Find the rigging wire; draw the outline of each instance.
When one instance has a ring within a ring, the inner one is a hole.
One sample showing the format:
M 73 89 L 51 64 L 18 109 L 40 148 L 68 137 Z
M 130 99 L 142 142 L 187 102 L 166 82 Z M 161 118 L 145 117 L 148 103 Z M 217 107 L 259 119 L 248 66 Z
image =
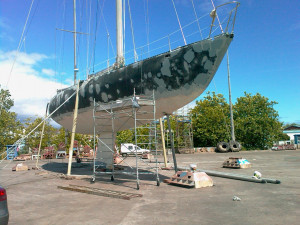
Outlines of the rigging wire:
M 6 85 L 6 87 L 7 89 L 11 78 L 13 69 L 17 58 L 21 48 L 21 46 L 24 40 L 25 40 L 26 34 L 25 32 L 27 24 L 32 8 L 33 4 L 34 4 L 34 0 L 32 0 L 28 14 L 23 29 L 19 42 L 16 53 L 14 57 L 13 63 L 11 68 L 10 71 Z M 4 101 L 4 96 L 1 96 L 0 102 L 2 103 Z M 0 107 L 0 115 L 2 110 L 3 104 L 1 104 Z
M 80 47 L 83 40 L 82 35 L 77 35 L 76 48 L 76 54 L 77 56 L 76 65 L 78 69 L 79 67 L 80 69 L 82 60 L 80 60 L 81 56 L 82 56 L 80 51 Z M 80 1 L 78 1 L 78 7 L 75 8 L 79 9 L 77 8 L 81 9 L 80 12 L 79 19 L 80 23 L 79 24 L 79 29 L 76 30 L 82 30 L 83 24 L 83 15 L 84 7 L 82 7 L 83 5 L 83 0 Z M 80 79 L 80 74 L 81 74 L 79 71 L 78 76 L 79 81 Z
M 101 15 L 105 26 L 106 32 L 106 33 L 110 36 L 107 25 L 104 15 L 103 10 L 104 9 L 100 8 Z M 110 37 L 110 43 L 113 53 L 114 57 L 115 57 L 115 53 L 114 46 Z
M 171 33 L 153 41 L 148 44 L 151 45 L 163 40 L 167 38 L 169 38 L 169 36 L 173 35 L 181 30 L 179 28 Z M 191 22 L 182 27 L 183 28 L 187 27 L 196 22 L 196 20 L 195 20 Z M 107 62 L 107 60 L 105 60 L 100 62 L 96 64 L 94 65 L 97 66 L 98 66 Z M 147 44 L 141 46 L 136 48 L 137 50 L 142 49 L 148 46 L 147 45 Z M 166 45 L 164 45 L 155 49 L 150 50 L 150 52 L 154 52 L 152 51 L 162 48 L 166 46 L 168 46 L 168 44 Z M 198 20 L 199 20 L 209 15 L 209 13 L 206 14 L 198 18 Z M 210 28 L 210 26 L 203 28 L 202 31 L 206 30 Z M 127 54 L 133 51 L 134 50 L 128 50 L 128 51 L 124 53 Z M 188 37 L 197 33 L 199 32 L 195 32 L 187 36 Z M 179 41 L 179 38 L 178 40 L 171 42 L 171 44 L 175 43 Z M 114 58 L 110 58 L 110 60 L 112 59 Z M 132 58 L 127 58 L 130 59 Z
M 226 53 L 227 59 L 227 64 L 228 80 L 229 97 L 230 114 L 231 131 L 230 133 L 231 135 L 231 141 L 235 141 L 234 124 L 232 110 L 231 92 L 230 81 L 230 75 L 229 58 L 229 54 L 227 49 Z M 217 13 L 216 12 L 217 19 L 219 23 L 220 28 L 222 33 L 224 33 L 224 32 Z M 216 10 L 214 5 L 213 0 L 211 0 L 211 2 L 213 6 L 214 10 Z M 225 118 L 225 115 L 224 116 Z
M 34 8 L 33 14 L 30 19 L 28 26 L 25 32 L 24 39 L 26 38 L 27 34 L 32 22 L 35 15 L 39 6 L 40 1 L 38 0 L 36 2 L 35 10 Z
M 99 4 L 99 0 L 97 0 L 96 13 L 96 19 L 95 34 L 94 40 L 93 51 L 92 59 L 93 63 L 93 72 L 94 74 L 95 59 L 96 42 L 97 36 L 98 22 L 98 18 Z
M 126 12 L 125 8 L 126 10 L 125 4 L 125 0 L 123 0 L 123 5 L 122 3 L 123 7 L 123 56 L 125 56 L 124 52 L 125 54 L 126 44 Z M 125 57 L 123 57 L 124 59 L 124 64 L 125 62 Z
M 197 25 L 201 36 L 201 40 L 203 40 L 203 36 L 202 33 L 198 19 L 198 18 L 194 4 L 194 1 L 192 0 L 191 1 L 193 8 L 194 13 L 197 21 Z
M 108 56 L 107 61 L 107 67 L 108 69 L 110 65 L 109 54 L 109 43 L 110 37 L 108 33 L 107 38 L 107 58 Z
M 57 77 L 57 62 L 56 57 L 57 59 L 56 50 L 57 46 L 56 48 L 57 43 L 56 45 L 57 34 L 57 30 L 55 28 L 54 37 L 54 70 L 55 82 L 58 82 Z
M 138 58 L 135 45 L 134 33 L 132 19 L 130 4 L 130 1 L 128 0 L 128 6 L 130 21 L 131 27 L 132 39 L 133 43 L 134 53 L 135 63 L 138 59 Z
M 6 86 L 7 88 L 11 77 L 14 66 L 20 50 L 22 41 L 23 40 L 23 36 L 24 36 L 27 24 L 32 8 L 33 4 L 34 4 L 34 0 L 32 0 L 31 3 L 29 11 L 27 15 L 26 21 L 24 25 L 23 29 L 19 42 L 17 49 L 17 51 L 15 55 L 11 69 L 9 75 L 8 80 Z
M 62 34 L 60 40 L 60 51 L 59 55 L 58 70 L 60 77 L 60 81 L 61 89 L 63 84 L 62 78 L 63 79 L 62 75 L 62 70 L 64 63 L 64 48 L 65 32 L 62 32 Z M 62 28 L 65 29 L 66 19 L 66 0 L 64 0 L 63 3 L 63 12 Z
M 176 8 L 174 1 L 175 0 L 172 0 L 173 5 L 176 15 L 179 25 L 182 35 L 185 45 L 187 45 L 187 43 L 182 29 L 178 14 Z
M 148 57 L 150 57 L 149 51 L 150 53 L 149 42 L 149 29 L 150 31 L 149 26 L 149 4 L 148 0 L 144 0 L 144 5 L 145 21 L 146 28 L 147 44 L 147 49 Z
M 86 79 L 88 78 L 89 72 L 89 65 L 88 67 L 89 63 L 89 46 L 90 36 L 88 36 L 86 40 L 87 40 L 87 48 L 86 63 Z M 91 22 L 91 7 L 92 3 L 91 0 L 90 1 L 89 16 L 89 21 L 87 25 L 88 34 L 90 34 Z M 88 7 L 87 8 L 88 1 L 86 1 L 86 2 L 86 10 Z M 88 15 L 87 11 L 86 14 Z
M 180 28 L 171 33 L 155 40 L 149 43 L 149 45 L 152 45 L 167 38 L 169 38 L 169 36 L 173 35 L 180 31 Z M 209 15 L 209 13 L 207 13 L 205 14 L 193 21 L 181 27 L 184 28 L 185 28 L 191 25 L 200 20 Z M 156 48 L 149 51 L 150 53 L 156 50 L 169 46 L 169 44 L 167 44 Z M 94 65 L 97 66 L 98 66 L 107 62 L 107 59 L 96 64 Z M 142 49 L 148 46 L 146 44 L 136 48 L 136 50 Z M 209 26 L 206 27 L 201 29 L 201 31 L 204 31 L 209 29 L 211 27 Z M 189 37 L 198 33 L 198 30 L 197 32 L 193 32 L 193 33 L 186 36 L 187 37 Z M 172 42 L 170 43 L 172 44 L 176 43 L 180 41 L 180 39 L 178 39 Z M 133 49 L 131 49 L 124 53 L 125 54 L 127 54 L 133 51 Z M 219 28 L 215 28 L 212 32 L 212 35 L 217 29 Z M 129 61 L 135 57 L 131 57 L 126 59 L 129 60 Z M 219 15 L 220 13 L 220 12 L 225 11 L 221 9 L 219 11 Z M 221 24 L 223 24 L 226 17 L 222 22 Z M 110 60 L 113 60 L 113 57 L 111 57 Z M 111 42 L 110 42 L 111 44 L 113 43 Z M 92 66 L 88 67 L 91 68 L 91 67 Z M 114 50 L 113 47 L 112 49 Z M 104 17 L 103 18 L 104 20 Z

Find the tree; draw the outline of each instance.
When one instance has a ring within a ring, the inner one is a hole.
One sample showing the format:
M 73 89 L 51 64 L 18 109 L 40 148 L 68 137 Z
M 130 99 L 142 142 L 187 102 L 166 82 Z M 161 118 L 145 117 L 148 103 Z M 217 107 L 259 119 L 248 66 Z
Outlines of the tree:
M 2 110 L 9 111 L 14 104 L 14 102 L 12 98 L 11 100 L 11 95 L 9 91 L 10 90 L 5 90 L 1 88 L 1 84 L 0 86 L 0 110 L 1 108 L 0 112 L 0 116 L 2 114 Z
M 55 135 L 53 136 L 51 141 L 52 143 L 53 144 L 58 147 L 60 143 L 65 143 L 65 139 L 66 135 L 65 129 L 62 127 L 58 129 L 57 128 Z M 68 145 L 70 144 L 70 140 L 69 140 L 70 138 L 68 134 L 68 139 L 67 143 Z
M 194 143 L 195 146 L 216 146 L 219 141 L 230 141 L 230 129 L 229 110 L 229 106 L 226 101 L 223 95 L 208 92 L 204 99 L 196 102 L 196 106 L 190 111 L 193 127 L 193 131 Z
M 5 90 L 0 88 L 0 152 L 4 150 L 6 145 L 15 143 L 18 139 L 20 139 L 22 135 L 23 127 L 21 123 L 17 118 L 17 114 L 14 112 L 10 112 L 11 107 L 13 107 L 14 103 L 13 99 L 11 97 L 9 90 Z
M 290 136 L 284 133 L 282 133 L 278 135 L 276 139 L 276 140 L 273 141 L 289 141 L 290 140 Z
M 44 119 L 40 117 L 34 118 L 30 117 L 25 120 L 25 135 L 29 134 L 34 128 L 40 124 L 40 126 L 32 133 L 29 136 L 26 140 L 26 144 L 27 146 L 32 148 L 34 147 L 38 148 L 39 146 L 41 135 L 43 123 L 41 123 Z M 49 121 L 46 121 L 45 125 L 43 138 L 41 146 L 41 149 L 52 144 L 52 140 L 54 136 L 55 136 L 57 131 L 54 127 L 50 125 Z
M 272 107 L 278 103 L 267 98 L 258 93 L 256 95 L 252 95 L 245 92 L 243 97 L 238 98 L 236 103 L 233 108 L 234 112 L 235 128 L 237 140 L 240 140 L 242 146 L 248 149 L 266 149 L 272 146 L 273 142 L 279 139 L 282 135 L 282 124 L 279 120 L 279 116 L 277 111 Z

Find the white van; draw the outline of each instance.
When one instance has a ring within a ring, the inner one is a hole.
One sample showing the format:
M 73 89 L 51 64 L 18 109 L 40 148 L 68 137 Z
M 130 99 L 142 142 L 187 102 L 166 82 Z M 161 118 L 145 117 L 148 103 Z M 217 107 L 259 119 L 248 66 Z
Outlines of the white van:
M 135 155 L 135 153 L 139 154 L 150 153 L 150 150 L 146 149 L 143 149 L 138 146 L 135 145 L 131 143 L 123 143 L 125 144 L 121 144 L 120 154 L 124 157 L 128 156 L 129 155 Z

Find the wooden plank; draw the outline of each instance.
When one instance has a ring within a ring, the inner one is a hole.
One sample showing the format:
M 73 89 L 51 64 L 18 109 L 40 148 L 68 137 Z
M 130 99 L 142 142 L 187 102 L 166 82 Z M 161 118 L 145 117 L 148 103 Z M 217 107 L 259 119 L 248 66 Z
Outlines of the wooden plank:
M 83 193 L 96 195 L 100 196 L 118 198 L 128 200 L 129 200 L 134 197 L 142 197 L 142 195 L 141 194 L 137 194 L 124 192 L 115 191 L 106 189 L 94 188 L 84 186 L 72 185 L 68 186 L 70 187 L 61 186 L 57 186 L 57 188 L 65 190 L 73 191 Z

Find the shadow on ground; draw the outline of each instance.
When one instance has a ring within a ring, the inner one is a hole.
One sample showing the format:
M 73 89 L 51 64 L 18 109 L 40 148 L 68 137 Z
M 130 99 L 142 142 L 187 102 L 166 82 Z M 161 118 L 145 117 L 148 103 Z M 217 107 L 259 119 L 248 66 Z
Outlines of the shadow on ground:
M 115 173 L 113 183 L 111 180 L 111 174 L 107 174 L 99 172 L 96 173 L 96 177 L 95 182 L 100 182 L 109 183 L 115 185 L 125 186 L 128 187 L 132 187 L 131 183 L 136 182 L 137 179 L 135 174 L 126 174 L 121 172 L 132 170 L 131 171 L 136 171 L 135 167 L 130 168 L 126 166 L 122 166 L 123 170 L 116 170 L 116 175 Z M 72 167 L 71 172 L 72 175 L 87 176 L 92 176 L 90 177 L 85 177 L 81 180 L 91 181 L 93 173 L 93 163 L 89 162 L 82 162 L 80 163 L 72 163 Z M 42 165 L 42 169 L 53 173 L 62 174 L 67 174 L 68 163 L 64 162 L 50 162 Z M 139 175 L 139 179 L 142 183 L 144 181 L 151 182 L 155 182 L 153 184 L 157 185 L 156 173 L 146 170 L 139 170 L 140 174 Z M 159 179 L 161 183 L 163 180 L 169 178 L 168 174 L 162 174 L 163 171 L 159 170 Z M 167 173 L 170 173 L 170 176 L 175 172 L 171 171 L 167 171 Z

